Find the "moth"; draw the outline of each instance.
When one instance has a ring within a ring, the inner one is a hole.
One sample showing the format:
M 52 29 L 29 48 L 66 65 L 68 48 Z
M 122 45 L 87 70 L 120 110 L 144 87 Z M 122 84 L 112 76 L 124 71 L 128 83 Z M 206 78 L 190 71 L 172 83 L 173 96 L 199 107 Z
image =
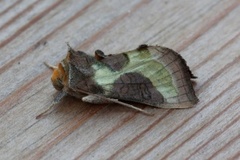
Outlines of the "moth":
M 103 51 L 99 50 L 95 50 L 95 56 L 89 55 L 81 51 L 76 51 L 68 45 L 68 52 L 65 59 L 64 59 L 56 66 L 47 65 L 54 70 L 51 79 L 54 88 L 59 91 L 58 95 L 55 98 L 51 107 L 58 103 L 67 95 L 82 99 L 83 102 L 98 104 L 109 103 L 117 103 L 134 109 L 147 114 L 147 112 L 128 103 L 129 102 L 135 102 L 158 108 L 187 108 L 191 107 L 199 101 L 195 93 L 191 79 L 197 78 L 192 73 L 186 63 L 186 62 L 179 54 L 172 50 L 161 46 L 149 46 L 144 44 L 133 50 L 117 54 L 105 55 Z M 47 113 L 47 111 L 38 116 L 38 118 Z

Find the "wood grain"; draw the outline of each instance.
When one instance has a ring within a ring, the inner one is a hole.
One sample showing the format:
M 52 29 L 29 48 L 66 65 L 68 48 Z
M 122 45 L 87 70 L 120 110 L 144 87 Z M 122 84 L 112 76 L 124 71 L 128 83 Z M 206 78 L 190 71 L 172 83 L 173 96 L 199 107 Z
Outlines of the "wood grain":
M 165 1 L 161 0 L 103 1 L 54 0 L 50 1 L 46 0 L 20 0 L 6 1 L 0 0 L 0 119 L 0 159 L 119 159 L 240 159 L 240 153 L 240 51 L 240 4 L 240 0 Z M 51 103 L 56 93 L 50 82 L 51 71 L 42 64 L 46 61 L 52 64 L 56 64 L 66 55 L 67 47 L 65 42 L 69 42 L 73 48 L 92 54 L 99 48 L 107 54 L 113 54 L 136 48 L 139 45 L 144 43 L 169 47 L 179 52 L 186 60 L 194 74 L 198 76 L 195 89 L 200 101 L 193 109 L 155 109 L 138 104 L 148 111 L 155 113 L 153 117 L 143 115 L 127 108 L 117 105 L 93 105 L 84 103 L 71 97 L 65 98 L 63 102 L 57 105 L 53 113 L 40 120 L 34 118 L 46 109 Z

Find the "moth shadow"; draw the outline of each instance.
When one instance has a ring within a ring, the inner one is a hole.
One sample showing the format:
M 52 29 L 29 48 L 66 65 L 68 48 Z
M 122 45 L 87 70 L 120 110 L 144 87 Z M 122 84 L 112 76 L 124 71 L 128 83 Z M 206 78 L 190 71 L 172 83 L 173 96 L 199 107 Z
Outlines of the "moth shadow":
M 68 118 L 77 116 L 82 117 L 93 115 L 97 115 L 101 117 L 124 114 L 141 114 L 145 116 L 154 116 L 158 111 L 165 110 L 165 109 L 149 106 L 148 105 L 135 102 L 123 101 L 122 102 L 132 105 L 147 112 L 148 114 L 143 113 L 134 109 L 126 107 L 116 103 L 104 104 L 94 104 L 83 102 L 81 99 L 77 98 L 67 95 L 57 104 L 56 104 L 54 109 L 50 116 L 56 117 L 59 119 L 63 118 L 64 119 L 63 117 Z
M 67 95 L 68 96 L 64 97 L 62 101 L 57 104 L 56 104 L 53 115 L 54 113 L 57 117 L 57 115 L 68 116 L 72 116 L 85 115 L 90 113 L 88 112 L 94 112 L 94 110 L 98 110 L 102 108 L 103 105 L 98 105 L 87 103 L 85 103 L 80 99 Z

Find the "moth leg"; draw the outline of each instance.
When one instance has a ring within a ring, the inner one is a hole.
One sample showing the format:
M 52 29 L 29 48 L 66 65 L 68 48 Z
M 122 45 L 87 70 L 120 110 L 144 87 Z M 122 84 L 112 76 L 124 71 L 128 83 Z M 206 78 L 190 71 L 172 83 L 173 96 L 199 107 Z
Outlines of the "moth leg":
M 58 94 L 54 99 L 54 100 L 47 110 L 46 110 L 37 116 L 36 119 L 39 119 L 44 117 L 52 112 L 56 104 L 60 102 L 67 94 L 66 92 L 59 92 Z
M 49 68 L 53 70 L 59 68 L 57 66 L 51 65 L 46 62 L 43 63 Z
M 102 98 L 98 96 L 92 95 L 88 95 L 83 97 L 82 96 L 82 101 L 85 102 L 95 104 L 107 104 L 112 103 L 114 102 L 110 101 L 107 99 Z

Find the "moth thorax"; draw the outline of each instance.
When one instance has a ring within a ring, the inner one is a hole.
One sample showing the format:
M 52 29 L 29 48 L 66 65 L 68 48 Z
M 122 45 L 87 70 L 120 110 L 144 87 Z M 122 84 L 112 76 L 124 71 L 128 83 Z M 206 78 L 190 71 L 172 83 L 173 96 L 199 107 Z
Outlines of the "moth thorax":
M 65 70 L 63 66 L 65 64 L 59 63 L 58 66 L 58 68 L 54 69 L 51 79 L 53 85 L 56 90 L 62 90 L 64 86 L 65 80 L 66 82 L 66 77 Z

